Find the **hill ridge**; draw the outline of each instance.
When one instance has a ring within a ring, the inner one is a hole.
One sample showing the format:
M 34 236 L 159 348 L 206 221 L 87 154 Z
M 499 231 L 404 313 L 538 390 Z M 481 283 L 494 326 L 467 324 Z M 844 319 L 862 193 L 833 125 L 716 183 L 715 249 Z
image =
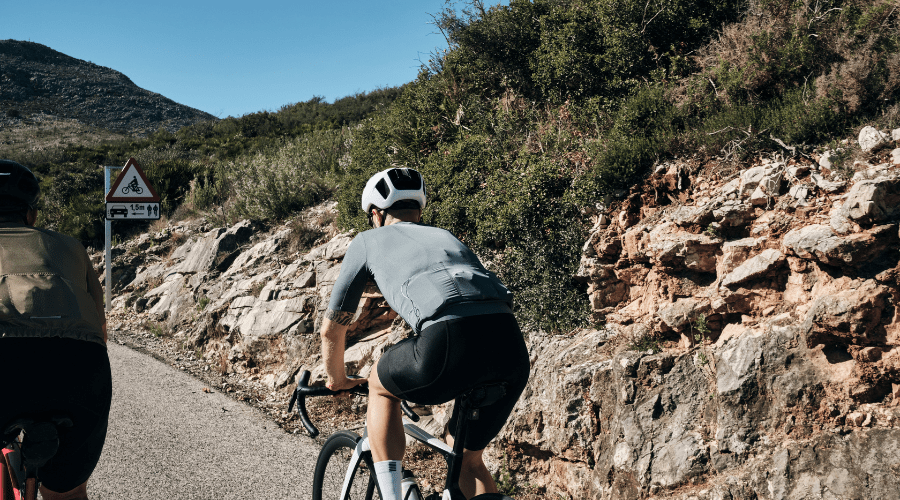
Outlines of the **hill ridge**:
M 171 132 L 194 123 L 217 119 L 214 115 L 178 103 L 157 93 L 139 87 L 126 75 L 116 70 L 70 56 L 36 42 L 0 39 L 0 116 L 7 122 L 42 114 L 75 119 L 85 124 L 120 132 L 136 133 L 141 135 L 163 128 Z

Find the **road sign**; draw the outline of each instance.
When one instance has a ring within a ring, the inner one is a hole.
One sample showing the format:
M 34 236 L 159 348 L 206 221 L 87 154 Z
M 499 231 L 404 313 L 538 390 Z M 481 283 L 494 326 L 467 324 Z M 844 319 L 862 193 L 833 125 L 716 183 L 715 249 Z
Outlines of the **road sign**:
M 144 204 L 153 203 L 157 203 L 161 200 L 134 158 L 130 158 L 126 164 L 124 169 L 118 176 L 106 196 L 106 200 L 108 204 L 114 202 L 139 202 Z M 107 215 L 109 216 L 110 207 L 108 205 Z
M 106 218 L 109 220 L 156 220 L 160 219 L 160 203 L 142 203 L 134 202 L 130 203 L 124 202 L 107 202 L 106 211 Z

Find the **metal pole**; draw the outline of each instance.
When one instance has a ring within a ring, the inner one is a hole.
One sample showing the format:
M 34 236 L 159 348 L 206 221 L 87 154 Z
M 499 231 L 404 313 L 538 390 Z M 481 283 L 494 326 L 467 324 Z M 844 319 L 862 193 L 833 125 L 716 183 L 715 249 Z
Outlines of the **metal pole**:
M 111 220 L 105 217 L 105 282 L 106 286 L 105 295 L 105 308 L 108 313 L 111 309 L 112 281 L 112 257 L 111 252 L 112 248 L 111 239 Z M 105 184 L 104 195 L 109 192 L 111 185 L 111 173 L 114 168 L 120 170 L 125 167 L 109 166 L 104 166 L 104 180 Z
M 105 217 L 105 286 L 105 308 L 108 314 L 111 309 L 111 283 L 112 279 L 111 274 L 111 221 Z M 104 195 L 110 190 L 110 179 L 111 167 L 107 166 L 104 169 Z

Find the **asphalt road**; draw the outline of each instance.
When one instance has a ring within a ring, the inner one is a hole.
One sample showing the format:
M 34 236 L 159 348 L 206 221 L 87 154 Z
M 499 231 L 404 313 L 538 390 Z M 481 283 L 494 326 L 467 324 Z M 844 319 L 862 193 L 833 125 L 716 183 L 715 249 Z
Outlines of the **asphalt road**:
M 310 498 L 312 477 L 318 446 L 308 436 L 287 434 L 255 409 L 237 402 L 218 392 L 204 393 L 202 382 L 151 357 L 112 342 L 109 347 L 113 378 L 113 399 L 108 434 L 102 457 L 88 485 L 90 497 L 94 500 L 165 499 L 237 499 L 256 498 L 277 499 Z

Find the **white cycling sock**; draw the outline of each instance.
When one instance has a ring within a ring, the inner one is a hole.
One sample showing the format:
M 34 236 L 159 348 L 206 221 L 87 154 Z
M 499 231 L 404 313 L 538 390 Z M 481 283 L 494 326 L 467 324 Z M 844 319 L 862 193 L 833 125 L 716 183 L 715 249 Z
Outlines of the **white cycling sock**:
M 374 467 L 377 480 L 382 496 L 382 500 L 401 500 L 402 491 L 401 487 L 402 477 L 402 470 L 401 461 L 395 460 L 389 460 L 374 463 Z

